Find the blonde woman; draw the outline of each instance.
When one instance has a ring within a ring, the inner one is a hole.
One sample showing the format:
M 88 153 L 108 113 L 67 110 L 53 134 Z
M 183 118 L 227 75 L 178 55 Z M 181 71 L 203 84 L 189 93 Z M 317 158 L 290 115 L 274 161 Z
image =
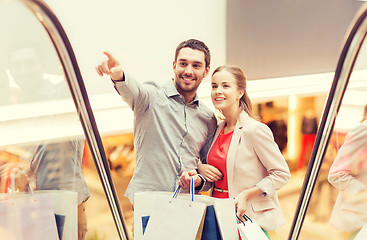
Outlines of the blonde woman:
M 276 192 L 290 180 L 290 172 L 287 164 L 274 140 L 271 130 L 264 124 L 253 118 L 251 103 L 246 91 L 246 78 L 242 69 L 236 66 L 220 66 L 212 73 L 212 85 L 211 96 L 214 106 L 222 113 L 224 120 L 218 125 L 211 148 L 207 157 L 207 164 L 200 164 L 197 171 L 204 176 L 207 181 L 214 182 L 212 196 L 220 198 L 235 198 L 238 217 L 243 219 L 244 214 L 255 220 L 261 227 L 269 238 L 267 231 L 277 230 L 285 221 Z

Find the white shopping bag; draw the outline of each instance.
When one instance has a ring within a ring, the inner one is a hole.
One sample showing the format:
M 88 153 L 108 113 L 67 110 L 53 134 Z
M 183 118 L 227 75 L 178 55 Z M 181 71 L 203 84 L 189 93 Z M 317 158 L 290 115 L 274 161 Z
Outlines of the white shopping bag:
M 206 204 L 194 201 L 194 184 L 192 179 L 190 186 L 191 198 L 190 200 L 178 199 L 176 198 L 178 194 L 180 187 L 177 188 L 172 198 L 168 199 L 164 196 L 157 196 L 153 205 L 145 232 L 142 239 L 145 240 L 177 240 L 200 239 L 201 237 L 202 226 L 205 214 Z
M 226 199 L 215 198 L 202 195 L 198 198 L 200 199 L 205 197 L 211 198 L 210 199 L 213 203 L 219 227 L 222 237 L 222 239 L 226 239 L 237 240 L 239 239 L 238 235 L 236 219 L 236 213 L 235 208 L 234 199 L 230 198 Z
M 202 203 L 189 201 L 180 199 L 173 199 L 172 201 L 168 201 L 164 198 L 157 197 L 156 200 L 157 205 L 154 208 L 151 214 L 144 234 L 142 239 L 155 240 L 171 240 L 178 240 L 197 239 L 197 236 L 201 237 L 199 230 L 201 224 L 205 213 L 206 205 Z
M 77 226 L 78 222 L 78 204 L 77 193 L 75 192 L 63 190 L 38 190 L 34 191 L 34 195 L 48 198 L 48 204 L 51 208 L 54 214 L 58 214 L 64 216 L 65 220 L 63 229 L 62 238 L 64 240 L 78 240 L 78 230 Z M 14 198 L 19 199 L 29 197 L 29 195 L 25 193 L 14 193 Z M 9 200 L 10 194 L 0 194 L 0 202 L 4 200 Z
M 204 203 L 208 206 L 213 204 L 217 220 L 222 237 L 224 239 L 239 240 L 238 235 L 236 218 L 235 209 L 234 199 L 226 199 L 214 198 L 209 196 L 203 195 L 194 195 L 194 201 Z M 152 209 L 155 201 L 158 196 L 161 199 L 165 199 L 165 201 L 169 201 L 172 197 L 172 192 L 142 192 L 134 194 L 134 239 L 142 239 L 143 235 L 143 231 L 142 218 L 146 217 L 151 215 Z M 191 195 L 189 194 L 181 193 L 176 197 L 178 199 L 191 200 Z
M 366 240 L 367 238 L 367 223 L 365 223 L 361 230 L 359 232 L 355 237 L 354 240 Z
M 250 218 L 246 216 L 246 217 L 248 220 L 244 222 L 241 220 L 240 219 L 238 225 L 237 223 L 238 230 L 243 240 L 269 240 L 261 228 L 256 222 L 255 220 Z
M 55 216 L 50 202 L 50 198 L 46 195 L 32 194 L 34 195 L 23 195 L 22 197 L 16 198 L 11 197 L 6 200 L 0 200 L 0 233 L 1 239 L 14 240 L 57 240 L 59 239 L 57 231 Z
M 64 190 L 38 190 L 34 193 L 41 195 L 45 195 L 49 196 L 54 213 L 65 216 L 65 221 L 63 231 L 62 240 L 78 240 L 78 196 L 77 192 L 70 191 Z

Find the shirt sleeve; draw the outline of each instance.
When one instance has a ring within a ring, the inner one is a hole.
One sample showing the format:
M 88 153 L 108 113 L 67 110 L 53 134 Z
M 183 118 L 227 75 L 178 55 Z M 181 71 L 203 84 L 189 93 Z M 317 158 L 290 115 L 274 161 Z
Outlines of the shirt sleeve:
M 213 182 L 206 181 L 204 177 L 200 174 L 198 174 L 201 179 L 202 179 L 203 183 L 200 187 L 196 188 L 195 191 L 196 193 L 201 192 L 205 192 L 211 189 L 212 189 L 213 185 Z
M 264 124 L 260 124 L 253 128 L 252 138 L 253 147 L 259 159 L 263 165 L 266 169 L 268 175 L 259 181 L 256 185 L 263 192 L 265 196 L 272 197 L 278 189 L 279 189 L 289 182 L 291 175 L 287 164 L 283 156 L 280 151 L 278 146 L 275 142 L 271 130 Z
M 144 87 L 137 81 L 127 74 L 124 74 L 124 80 L 122 81 L 113 81 L 116 90 L 123 99 L 131 108 L 134 112 L 137 111 L 144 110 L 148 107 L 150 99 L 150 95 L 148 89 Z
M 210 149 L 211 145 L 213 141 L 217 126 L 217 121 L 214 115 L 213 115 L 211 120 L 209 124 L 208 125 L 208 136 L 204 145 L 200 151 L 200 159 L 202 163 L 207 163 L 207 156 Z

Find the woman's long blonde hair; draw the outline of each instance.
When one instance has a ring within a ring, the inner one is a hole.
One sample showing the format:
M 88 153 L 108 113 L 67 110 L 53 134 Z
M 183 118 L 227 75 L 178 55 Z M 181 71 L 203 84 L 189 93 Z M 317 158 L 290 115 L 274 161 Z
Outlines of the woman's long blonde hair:
M 245 75 L 242 69 L 239 67 L 235 65 L 222 65 L 224 66 L 220 66 L 215 69 L 212 75 L 212 77 L 217 73 L 224 70 L 232 74 L 236 80 L 236 84 L 239 90 L 243 90 L 244 92 L 243 96 L 240 98 L 239 103 L 239 107 L 247 113 L 250 117 L 254 118 L 252 111 L 252 106 L 251 101 L 247 93 L 247 80 Z

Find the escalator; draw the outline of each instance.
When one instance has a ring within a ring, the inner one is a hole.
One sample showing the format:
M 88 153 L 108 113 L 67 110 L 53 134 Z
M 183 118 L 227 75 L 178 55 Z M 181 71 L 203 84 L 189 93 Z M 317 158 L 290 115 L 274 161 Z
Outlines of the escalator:
M 347 134 L 359 127 L 361 122 L 366 120 L 367 94 L 367 87 L 366 83 L 367 75 L 367 51 L 365 38 L 367 31 L 367 5 L 364 5 L 356 16 L 346 37 L 335 72 L 333 82 L 325 106 L 306 174 L 288 239 L 319 239 L 318 235 L 324 235 L 328 239 L 336 239 L 340 236 L 347 236 L 343 239 L 351 239 L 367 221 L 365 209 L 366 209 L 367 196 L 364 187 L 367 183 L 364 179 L 367 172 L 364 167 L 367 162 L 367 135 L 362 135 L 356 140 L 349 138 L 348 143 L 356 141 L 361 145 L 352 150 L 347 143 L 341 151 L 341 147 L 346 141 Z M 355 187 L 353 182 L 360 184 L 360 188 Z M 344 154 L 347 148 L 348 154 Z M 338 175 L 336 180 L 334 175 Z
M 88 149 L 106 200 L 116 229 L 116 236 L 120 239 L 131 239 L 110 169 L 109 163 L 90 101 L 74 50 L 62 25 L 50 7 L 42 1 L 33 0 L 15 1 L 0 0 L 0 74 L 0 170 L 1 176 L 0 193 L 6 193 L 10 187 L 9 173 L 23 169 L 40 154 L 40 149 L 56 149 L 66 152 L 65 148 L 60 148 L 60 143 L 80 143 L 79 151 Z M 340 192 L 345 190 L 329 183 L 328 176 L 339 151 L 346 140 L 346 135 L 361 123 L 367 103 L 367 48 L 365 41 L 367 30 L 367 8 L 365 4 L 356 17 L 346 37 L 335 72 L 334 78 L 327 98 L 306 173 L 302 177 L 303 183 L 300 192 L 296 192 L 298 204 L 294 206 L 294 195 L 290 201 L 295 211 L 279 239 L 336 239 L 343 234 L 347 236 L 355 234 L 367 220 L 363 214 L 354 209 L 357 215 L 362 215 L 358 224 L 353 222 L 353 227 L 345 228 L 328 223 Z M 67 177 L 75 181 L 85 181 L 79 176 L 85 166 L 79 152 L 78 159 L 70 165 L 74 175 Z M 350 173 L 351 177 L 367 175 L 367 171 L 362 169 L 367 163 L 360 161 L 349 164 L 350 168 L 344 170 Z M 367 202 L 363 191 L 353 191 L 352 197 L 358 200 L 358 208 L 363 208 L 363 202 Z M 367 149 L 360 152 L 360 159 L 367 159 Z M 47 189 L 61 190 L 67 187 L 53 185 Z M 87 200 L 90 196 L 85 190 L 81 201 Z M 66 173 L 60 173 L 60 169 L 54 169 L 59 177 Z M 89 189 L 94 187 L 87 181 Z
M 2 54 L 1 65 L 1 97 L 1 140 L 0 149 L 2 156 L 1 172 L 2 192 L 7 192 L 10 186 L 9 182 L 10 172 L 26 170 L 30 178 L 37 171 L 37 189 L 69 190 L 78 192 L 78 204 L 89 199 L 90 193 L 81 172 L 82 166 L 82 153 L 86 148 L 83 140 L 87 143 L 114 220 L 119 239 L 128 239 L 124 220 L 112 179 L 104 149 L 76 58 L 73 49 L 65 32 L 58 19 L 51 9 L 43 1 L 0 1 L 1 49 Z M 74 230 L 72 235 L 68 235 L 65 239 L 76 239 L 77 234 Z M 41 170 L 46 168 L 46 172 L 40 177 Z M 30 170 L 25 167 L 29 161 L 31 165 Z

